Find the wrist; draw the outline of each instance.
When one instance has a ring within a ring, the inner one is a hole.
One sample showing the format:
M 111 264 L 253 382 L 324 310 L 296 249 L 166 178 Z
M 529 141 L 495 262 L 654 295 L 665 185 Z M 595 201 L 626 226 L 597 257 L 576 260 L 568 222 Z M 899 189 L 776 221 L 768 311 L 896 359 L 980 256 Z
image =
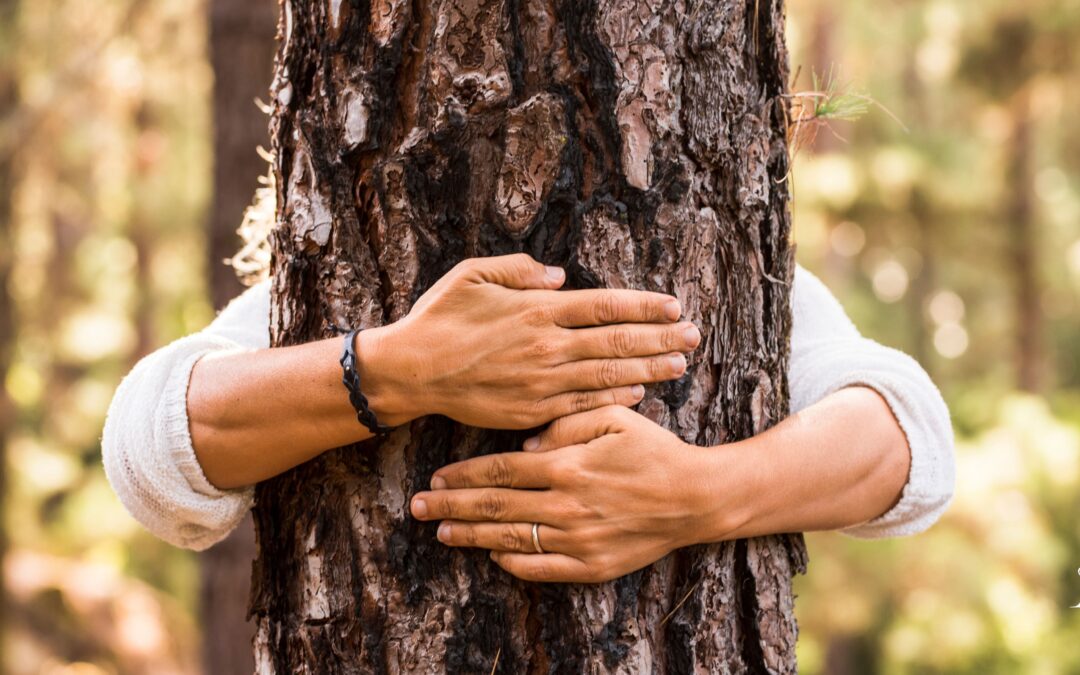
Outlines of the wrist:
M 694 544 L 719 542 L 752 536 L 753 524 L 758 518 L 763 488 L 760 473 L 757 469 L 760 464 L 762 449 L 749 446 L 747 441 L 743 441 L 710 447 L 694 448 L 700 457 L 695 469 L 697 473 L 691 484 L 698 486 L 699 493 L 697 501 L 700 506 L 693 529 L 696 534 Z
M 360 377 L 362 391 L 368 400 L 369 406 L 381 424 L 393 427 L 403 425 L 427 414 L 422 402 L 421 389 L 412 382 L 416 373 L 406 362 L 409 350 L 400 348 L 397 338 L 398 330 L 395 323 L 391 325 L 359 331 L 355 339 L 355 350 L 357 357 L 357 371 Z

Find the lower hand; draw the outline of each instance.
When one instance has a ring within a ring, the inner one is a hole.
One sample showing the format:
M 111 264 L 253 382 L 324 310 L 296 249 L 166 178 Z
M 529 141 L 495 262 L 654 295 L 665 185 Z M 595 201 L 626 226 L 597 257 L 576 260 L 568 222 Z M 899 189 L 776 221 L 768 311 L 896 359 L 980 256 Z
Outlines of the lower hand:
M 701 335 L 691 322 L 676 323 L 682 311 L 677 300 L 669 295 L 641 291 L 605 289 L 558 291 L 566 278 L 561 268 L 547 267 L 524 254 L 467 260 L 456 266 L 423 295 L 404 319 L 381 329 L 359 333 L 358 368 L 366 390 L 391 403 L 382 419 L 392 426 L 426 414 L 441 414 L 469 425 L 488 428 L 521 429 L 535 427 L 562 416 L 612 404 L 628 406 L 642 400 L 643 384 L 680 378 L 687 368 L 684 354 L 699 344 Z
M 447 466 L 434 473 L 431 491 L 416 494 L 411 505 L 413 516 L 421 520 L 441 520 L 438 539 L 448 545 L 491 549 L 494 561 L 513 575 L 530 581 L 600 583 L 648 566 L 674 549 L 698 543 L 717 496 L 709 494 L 705 480 L 717 469 L 715 449 L 704 449 L 688 444 L 636 412 L 622 407 L 610 406 L 556 420 L 541 436 L 526 442 L 526 451 L 483 456 Z M 538 535 L 544 554 L 535 552 L 531 524 L 539 522 Z

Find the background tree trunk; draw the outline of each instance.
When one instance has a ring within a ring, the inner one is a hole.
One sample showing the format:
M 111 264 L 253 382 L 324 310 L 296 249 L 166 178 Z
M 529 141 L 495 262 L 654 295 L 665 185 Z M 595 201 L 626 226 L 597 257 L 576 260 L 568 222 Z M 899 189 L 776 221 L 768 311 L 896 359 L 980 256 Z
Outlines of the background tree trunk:
M 8 287 L 13 264 L 14 218 L 15 159 L 17 144 L 11 127 L 18 104 L 15 64 L 16 23 L 18 15 L 18 0 L 0 0 L 0 522 L 6 522 L 7 487 L 7 446 L 9 430 L 14 427 L 16 411 L 7 391 L 6 381 L 14 350 L 16 335 L 14 303 Z M 5 634 L 8 612 L 8 596 L 3 574 L 0 574 L 0 634 Z M 0 570 L 3 570 L 8 547 L 6 527 L 0 526 Z M 0 664 L 6 663 L 6 650 L 0 643 Z
M 258 146 L 268 147 L 267 117 L 254 104 L 256 97 L 266 98 L 273 67 L 276 4 L 270 0 L 214 0 L 209 3 L 210 54 L 215 76 L 213 95 L 214 144 L 214 194 L 208 225 L 208 262 L 211 294 L 215 308 L 220 309 L 242 290 L 234 270 L 222 262 L 236 253 L 241 243 L 236 233 L 244 213 L 267 166 L 255 151 Z M 224 541 L 200 555 L 200 623 L 202 627 L 202 664 L 207 675 L 227 675 L 252 672 L 254 666 L 251 647 L 254 630 L 245 613 L 255 549 L 253 525 L 249 517 Z
M 696 444 L 718 444 L 754 435 L 786 415 L 791 261 L 784 95 L 788 75 L 782 0 L 537 0 L 338 1 L 285 0 L 275 82 L 272 127 L 279 219 L 274 235 L 272 342 L 287 345 L 398 320 L 430 285 L 462 258 L 525 251 L 545 262 L 567 266 L 570 287 L 627 287 L 675 293 L 704 335 L 683 380 L 650 388 L 638 410 Z M 440 465 L 466 457 L 518 447 L 527 434 L 470 428 L 430 416 L 398 429 L 385 440 L 333 451 L 258 488 L 255 518 L 259 550 L 251 592 L 259 673 L 440 672 L 795 672 L 791 578 L 806 562 L 801 536 L 777 536 L 684 549 L 641 571 L 599 586 L 518 583 L 491 563 L 485 552 L 452 550 L 435 541 L 435 525 L 418 523 L 406 514 L 407 501 Z
M 1042 390 L 1044 357 L 1042 348 L 1044 316 L 1042 308 L 1037 252 L 1038 226 L 1036 220 L 1034 186 L 1034 150 L 1033 125 L 1029 87 L 1024 87 L 1013 97 L 1012 106 L 1013 127 L 1007 155 L 1007 183 L 1009 187 L 1006 206 L 1009 239 L 1008 254 L 1014 277 L 1014 288 L 1016 385 L 1020 390 L 1037 393 Z

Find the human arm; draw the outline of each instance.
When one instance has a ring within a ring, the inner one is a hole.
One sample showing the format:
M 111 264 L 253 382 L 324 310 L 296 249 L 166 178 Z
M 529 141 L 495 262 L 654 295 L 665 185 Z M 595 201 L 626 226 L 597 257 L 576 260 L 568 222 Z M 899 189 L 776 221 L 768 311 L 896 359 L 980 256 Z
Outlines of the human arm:
M 909 357 L 862 338 L 824 287 L 805 271 L 798 272 L 794 301 L 795 319 L 790 380 L 794 415 L 755 438 L 713 448 L 691 447 L 635 412 L 614 410 L 596 411 L 557 421 L 540 436 L 544 458 L 518 452 L 479 458 L 436 471 L 433 487 L 450 487 L 416 495 L 412 511 L 417 518 L 450 520 L 439 538 L 450 545 L 476 545 L 494 550 L 497 562 L 513 573 L 531 579 L 597 581 L 633 571 L 679 546 L 770 533 L 836 528 L 857 536 L 887 536 L 923 530 L 941 514 L 951 497 L 953 476 L 952 441 L 947 410 L 926 374 Z M 530 522 L 542 522 L 541 537 L 548 556 L 533 553 Z M 519 490 L 522 472 L 534 484 L 548 484 L 538 492 Z
M 675 323 L 680 312 L 677 301 L 663 294 L 628 291 L 557 291 L 565 279 L 561 268 L 548 268 L 523 254 L 468 261 L 454 268 L 419 299 L 409 315 L 396 323 L 360 332 L 357 338 L 358 373 L 371 408 L 382 422 L 395 427 L 427 414 L 440 414 L 475 427 L 521 429 L 534 427 L 560 416 L 609 404 L 632 405 L 644 394 L 640 384 L 679 377 L 687 365 L 681 352 L 695 347 L 700 337 L 693 325 Z M 243 487 L 279 474 L 327 450 L 367 439 L 372 434 L 358 422 L 341 384 L 340 337 L 285 348 L 233 353 L 201 360 L 192 373 L 188 401 L 192 443 L 207 478 L 218 487 Z

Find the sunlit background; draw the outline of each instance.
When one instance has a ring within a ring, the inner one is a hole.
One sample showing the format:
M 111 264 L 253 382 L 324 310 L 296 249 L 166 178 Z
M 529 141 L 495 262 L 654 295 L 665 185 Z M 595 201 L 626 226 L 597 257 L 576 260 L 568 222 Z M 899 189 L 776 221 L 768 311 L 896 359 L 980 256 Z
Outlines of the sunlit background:
M 953 508 L 933 530 L 912 539 L 866 542 L 835 535 L 810 535 L 811 572 L 797 581 L 801 668 L 806 673 L 1080 673 L 1080 555 L 1080 122 L 1080 1 L 791 0 L 788 10 L 795 92 L 815 90 L 813 74 L 833 73 L 833 88 L 871 103 L 860 119 L 816 127 L 799 151 L 793 176 L 798 259 L 827 282 L 866 335 L 917 356 L 940 386 L 952 410 L 958 441 L 959 486 Z M 270 81 L 264 58 L 231 57 L 228 46 L 270 54 L 271 25 L 255 37 L 241 7 L 271 0 L 0 0 L 0 279 L 8 271 L 0 312 L 0 444 L 5 454 L 2 661 L 10 673 L 195 673 L 211 662 L 199 607 L 207 562 L 155 540 L 128 517 L 108 487 L 101 467 L 99 436 L 114 386 L 141 355 L 206 324 L 235 287 L 216 263 L 235 243 L 243 202 L 215 200 L 214 159 L 244 157 L 255 170 L 227 172 L 249 196 L 260 167 L 253 140 L 237 149 L 215 133 L 231 114 L 258 139 L 266 124 L 250 96 L 214 110 L 236 87 L 214 93 L 215 68 L 251 65 L 245 81 L 257 93 Z M 211 36 L 224 45 L 211 60 Z

